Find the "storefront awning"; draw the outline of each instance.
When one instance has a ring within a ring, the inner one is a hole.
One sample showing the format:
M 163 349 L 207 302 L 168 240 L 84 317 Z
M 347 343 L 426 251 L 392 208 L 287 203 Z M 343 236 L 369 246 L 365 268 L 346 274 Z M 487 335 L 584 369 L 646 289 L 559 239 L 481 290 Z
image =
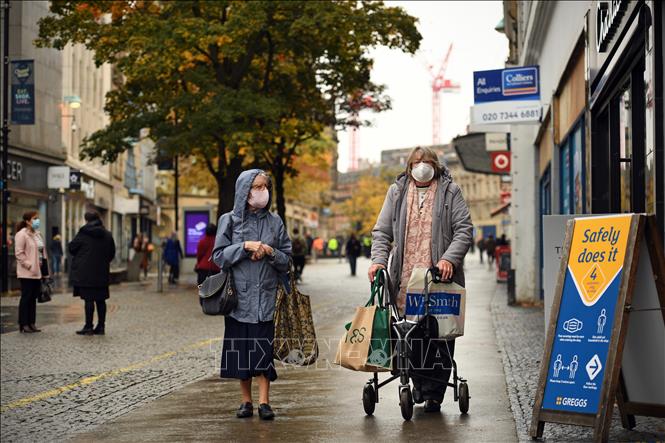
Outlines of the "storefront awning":
M 510 202 L 502 205 L 498 207 L 491 211 L 491 217 L 494 217 L 500 214 L 508 213 L 508 210 L 511 205 L 511 203 Z

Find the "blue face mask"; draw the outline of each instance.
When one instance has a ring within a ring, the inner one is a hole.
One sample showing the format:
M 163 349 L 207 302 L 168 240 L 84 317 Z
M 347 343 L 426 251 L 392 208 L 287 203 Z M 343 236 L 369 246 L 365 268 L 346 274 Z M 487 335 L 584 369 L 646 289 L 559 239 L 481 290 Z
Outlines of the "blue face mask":
M 32 227 L 34 230 L 38 230 L 40 226 L 40 219 L 37 218 L 32 221 Z

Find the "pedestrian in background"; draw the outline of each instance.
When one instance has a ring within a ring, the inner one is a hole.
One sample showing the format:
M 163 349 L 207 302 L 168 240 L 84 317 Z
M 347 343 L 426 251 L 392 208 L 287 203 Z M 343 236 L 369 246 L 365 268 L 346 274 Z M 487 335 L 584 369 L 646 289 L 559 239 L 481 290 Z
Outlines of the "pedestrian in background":
M 333 238 L 330 238 L 327 244 L 327 247 L 332 257 L 336 257 L 338 252 L 339 247 L 339 243 L 336 237 L 331 237 Z
M 235 414 L 239 419 L 253 416 L 253 408 L 251 387 L 253 378 L 257 379 L 259 386 L 259 405 L 258 412 L 261 419 L 268 420 L 273 419 L 275 415 L 269 403 L 270 383 L 278 378 L 273 361 L 274 316 L 277 287 L 280 281 L 280 275 L 287 272 L 291 254 L 292 245 L 281 218 L 276 214 L 269 212 L 272 189 L 270 178 L 263 170 L 251 169 L 241 173 L 236 182 L 234 207 L 233 211 L 220 216 L 213 255 L 213 260 L 226 272 L 232 271 L 238 301 L 237 308 L 226 316 L 221 365 L 221 377 L 239 379 L 243 402 Z
M 312 254 L 312 248 L 314 239 L 313 238 L 310 233 L 306 233 L 305 238 L 307 246 L 307 256 L 311 256 Z
M 110 271 L 110 264 L 115 255 L 115 244 L 110 232 L 105 229 L 98 213 L 94 211 L 87 211 L 84 216 L 86 223 L 78 232 L 75 237 L 68 245 L 69 252 L 72 257 L 71 272 L 71 283 L 74 288 L 73 295 L 85 301 L 85 324 L 83 328 L 75 333 L 82 335 L 105 335 L 106 301 L 109 297 Z M 93 321 L 95 306 L 97 310 L 98 325 L 93 328 Z
M 302 275 L 305 265 L 305 257 L 307 249 L 307 244 L 304 238 L 299 234 L 299 230 L 296 228 L 293 229 L 292 247 L 292 251 L 293 261 L 295 276 L 297 281 L 302 281 Z
M 406 301 L 406 288 L 414 268 L 430 268 L 434 265 L 438 268 L 443 279 L 451 279 L 461 286 L 465 286 L 463 260 L 473 240 L 473 228 L 468 207 L 457 184 L 453 180 L 447 168 L 438 161 L 437 154 L 430 148 L 416 147 L 409 156 L 406 169 L 390 187 L 373 231 L 372 262 L 368 272 L 369 280 L 373 281 L 378 270 L 386 268 L 390 262 L 391 294 L 395 295 L 400 314 L 404 313 Z M 429 322 L 431 318 L 424 318 L 413 332 L 412 339 L 421 341 L 423 346 L 416 346 L 410 357 L 410 363 L 417 373 L 430 379 L 414 378 L 414 400 L 418 403 L 425 401 L 424 412 L 438 412 L 443 399 L 452 368 L 455 340 L 430 340 L 426 335 L 424 322 Z
M 63 255 L 63 248 L 60 234 L 55 234 L 52 238 L 49 246 L 49 250 L 51 255 L 51 267 L 53 275 L 60 275 L 60 268 Z
M 180 261 L 183 257 L 183 252 L 176 232 L 172 232 L 170 237 L 166 242 L 164 249 L 164 260 L 169 266 L 169 275 L 168 282 L 171 284 L 177 284 L 179 277 Z
M 362 239 L 363 251 L 365 257 L 369 259 L 371 256 L 371 237 L 368 235 L 363 235 Z
M 485 244 L 486 253 L 487 253 L 488 264 L 491 269 L 492 266 L 495 258 L 496 242 L 493 235 L 489 235 L 487 240 Z
M 199 241 L 197 245 L 197 262 L 195 266 L 195 270 L 197 274 L 197 285 L 199 285 L 209 276 L 219 273 L 220 269 L 211 259 L 215 241 L 215 237 L 217 232 L 217 226 L 211 222 L 205 229 L 205 234 Z
M 485 240 L 482 236 L 478 239 L 477 244 L 477 245 L 479 252 L 480 260 L 480 264 L 483 264 L 483 257 L 485 249 Z
M 356 238 L 355 234 L 351 234 L 346 244 L 346 249 L 345 253 L 350 265 L 351 272 L 351 276 L 356 276 L 356 269 L 357 259 L 361 253 L 361 245 L 360 241 Z
M 322 238 L 317 236 L 313 241 L 312 248 L 312 250 L 313 260 L 315 264 L 317 261 L 317 257 L 319 257 L 323 255 L 325 242 L 324 242 Z
M 40 224 L 38 211 L 28 211 L 23 214 L 22 219 L 16 226 L 15 245 L 15 255 L 17 263 L 17 275 L 21 288 L 18 317 L 19 328 L 21 333 L 32 333 L 42 331 L 35 326 L 36 320 L 36 305 L 41 289 L 41 279 L 48 277 L 48 265 L 43 238 L 39 232 Z

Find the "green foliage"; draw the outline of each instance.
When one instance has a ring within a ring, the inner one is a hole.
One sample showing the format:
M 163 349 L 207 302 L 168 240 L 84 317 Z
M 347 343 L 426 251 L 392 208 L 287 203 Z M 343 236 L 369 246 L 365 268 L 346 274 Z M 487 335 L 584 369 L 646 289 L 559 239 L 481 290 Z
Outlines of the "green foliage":
M 202 159 L 219 184 L 220 211 L 228 209 L 233 200 L 233 183 L 247 161 L 251 159 L 270 166 L 279 188 L 285 178 L 294 174 L 293 159 L 302 154 L 301 143 L 319 136 L 325 127 L 339 127 L 348 125 L 351 111 L 348 96 L 360 94 L 370 97 L 385 110 L 390 104 L 381 87 L 369 81 L 373 61 L 367 54 L 372 47 L 385 46 L 412 53 L 417 50 L 421 38 L 415 26 L 416 20 L 399 8 L 386 6 L 381 2 L 311 1 L 92 1 L 56 0 L 51 3 L 51 15 L 40 20 L 38 46 L 62 48 L 69 43 L 79 43 L 94 51 L 96 64 L 111 63 L 122 75 L 123 81 L 107 95 L 105 109 L 111 117 L 111 123 L 85 140 L 81 156 L 112 162 L 129 146 L 141 128 L 148 128 L 162 155 L 195 156 Z

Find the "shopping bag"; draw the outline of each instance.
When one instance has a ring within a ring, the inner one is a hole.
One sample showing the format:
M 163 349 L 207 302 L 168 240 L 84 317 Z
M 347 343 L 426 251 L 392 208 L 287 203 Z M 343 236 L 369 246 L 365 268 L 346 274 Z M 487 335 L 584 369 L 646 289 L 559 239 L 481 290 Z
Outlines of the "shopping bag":
M 355 371 L 376 372 L 390 371 L 392 363 L 390 337 L 390 317 L 388 308 L 384 306 L 385 284 L 384 272 L 382 269 L 377 275 L 372 286 L 371 295 L 365 306 L 356 308 L 356 313 L 352 322 L 344 326 L 346 330 L 340 340 L 334 363 Z
M 274 358 L 283 362 L 305 366 L 313 364 L 318 357 L 319 351 L 314 325 L 310 300 L 309 296 L 300 293 L 296 285 L 294 273 L 290 268 L 288 277 L 290 281 L 288 285 L 279 285 L 277 290 L 274 323 L 274 333 L 273 352 Z
M 465 306 L 466 292 L 465 288 L 455 283 L 429 283 L 429 315 L 437 320 L 438 331 L 433 332 L 431 337 L 449 340 L 464 335 Z M 426 268 L 414 268 L 407 286 L 405 315 L 407 320 L 416 321 L 422 320 L 425 315 L 424 291 Z

